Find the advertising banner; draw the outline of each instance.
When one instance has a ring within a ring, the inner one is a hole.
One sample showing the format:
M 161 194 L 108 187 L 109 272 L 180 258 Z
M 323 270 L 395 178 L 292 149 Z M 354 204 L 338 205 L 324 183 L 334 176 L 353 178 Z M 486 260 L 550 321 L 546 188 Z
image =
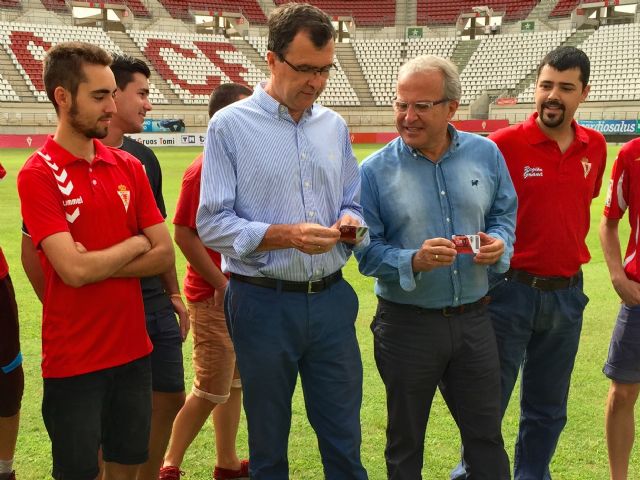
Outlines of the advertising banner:
M 185 132 L 185 125 L 183 119 L 161 119 L 145 118 L 143 125 L 143 132 L 149 133 L 160 132 Z
M 635 135 L 640 133 L 637 120 L 579 120 L 578 123 L 583 126 L 594 129 L 605 135 L 609 134 L 626 135 Z

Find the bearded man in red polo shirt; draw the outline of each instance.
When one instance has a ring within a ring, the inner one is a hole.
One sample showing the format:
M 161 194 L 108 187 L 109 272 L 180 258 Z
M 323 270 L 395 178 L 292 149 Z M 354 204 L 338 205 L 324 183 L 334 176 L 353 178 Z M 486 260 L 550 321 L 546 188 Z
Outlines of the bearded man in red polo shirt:
M 518 197 L 516 238 L 510 271 L 493 279 L 490 310 L 499 347 L 502 378 L 503 413 L 506 408 L 519 372 L 521 372 L 521 417 L 514 459 L 514 479 L 551 479 L 549 466 L 560 435 L 567 421 L 567 397 L 582 325 L 583 312 L 589 298 L 583 293 L 582 265 L 591 259 L 585 240 L 589 228 L 591 200 L 599 194 L 606 160 L 606 141 L 600 133 L 577 124 L 573 115 L 589 93 L 590 61 L 583 51 L 572 47 L 560 47 L 547 55 L 539 66 L 535 91 L 536 113 L 521 124 L 498 131 L 491 135 L 505 157 Z
M 42 410 L 45 424 L 52 442 L 53 478 L 95 478 L 98 474 L 98 451 L 101 446 L 105 463 L 104 479 L 135 478 L 138 466 L 147 460 L 151 407 L 151 375 L 149 357 L 152 347 L 146 332 L 139 277 L 159 274 L 169 269 L 174 262 L 174 251 L 168 231 L 156 206 L 143 168 L 139 161 L 125 152 L 106 147 L 96 139 L 105 138 L 115 107 L 113 97 L 116 87 L 109 54 L 94 45 L 73 42 L 59 44 L 50 49 L 44 60 L 44 81 L 47 93 L 56 110 L 59 122 L 55 134 L 28 160 L 18 176 L 22 215 L 41 257 L 45 278 L 42 331 L 44 392 Z
M 606 141 L 599 132 L 577 125 L 573 115 L 589 93 L 590 62 L 585 53 L 573 47 L 560 47 L 548 53 L 539 65 L 534 96 L 537 111 L 523 123 L 500 130 L 490 135 L 503 154 L 518 196 L 518 208 L 514 249 L 510 270 L 501 275 L 490 275 L 490 310 L 497 339 L 501 366 L 502 406 L 504 414 L 517 378 L 521 371 L 520 423 L 513 462 L 515 480 L 551 480 L 549 465 L 567 419 L 567 403 L 570 381 L 582 326 L 583 311 L 589 299 L 583 292 L 581 265 L 591 260 L 585 240 L 589 228 L 591 200 L 599 194 L 606 160 Z M 451 478 L 467 478 L 454 473 Z

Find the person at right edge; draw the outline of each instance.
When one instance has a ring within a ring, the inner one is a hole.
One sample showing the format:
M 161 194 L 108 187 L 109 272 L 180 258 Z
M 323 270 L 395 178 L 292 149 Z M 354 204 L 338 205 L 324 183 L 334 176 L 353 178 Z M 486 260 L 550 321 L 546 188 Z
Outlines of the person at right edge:
M 584 52 L 574 47 L 562 46 L 548 53 L 538 67 L 534 98 L 537 111 L 524 122 L 495 132 L 488 137 L 496 142 L 505 159 L 518 196 L 516 239 L 511 267 L 505 274 L 492 276 L 489 308 L 497 340 L 501 366 L 502 408 L 503 416 L 520 371 L 521 382 L 519 431 L 513 460 L 514 480 L 551 480 L 550 464 L 561 433 L 567 421 L 567 404 L 570 380 L 578 348 L 584 310 L 589 299 L 583 292 L 583 277 L 581 266 L 591 259 L 585 240 L 590 226 L 590 207 L 592 199 L 599 194 L 606 161 L 606 141 L 600 132 L 580 126 L 574 119 L 574 114 L 589 92 L 590 61 Z M 468 478 L 460 464 L 450 476 L 454 479 Z

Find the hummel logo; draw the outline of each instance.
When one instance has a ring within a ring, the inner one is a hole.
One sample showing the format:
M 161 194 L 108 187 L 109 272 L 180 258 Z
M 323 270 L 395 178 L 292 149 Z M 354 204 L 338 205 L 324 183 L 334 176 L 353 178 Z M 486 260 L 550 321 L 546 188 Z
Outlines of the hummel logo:
M 478 187 L 479 180 L 477 179 L 473 179 L 475 180 L 471 180 L 471 185 L 474 187 Z

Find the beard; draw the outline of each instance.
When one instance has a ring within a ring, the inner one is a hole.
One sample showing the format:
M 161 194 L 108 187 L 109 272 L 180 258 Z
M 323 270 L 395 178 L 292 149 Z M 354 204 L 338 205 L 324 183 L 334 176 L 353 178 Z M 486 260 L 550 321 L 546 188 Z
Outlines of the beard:
M 108 133 L 108 126 L 100 127 L 96 124 L 92 125 L 80 118 L 76 101 L 74 97 L 69 113 L 69 123 L 72 128 L 83 135 L 87 138 L 93 138 L 102 139 L 106 137 Z M 111 115 L 99 117 L 98 121 L 111 118 Z
M 541 121 L 546 127 L 551 128 L 556 128 L 564 122 L 565 116 L 565 107 L 561 104 L 557 102 L 546 102 L 542 104 L 540 116 Z M 559 110 L 554 110 L 554 116 L 551 118 L 547 116 L 545 112 L 547 108 L 552 107 L 550 106 L 559 107 Z

